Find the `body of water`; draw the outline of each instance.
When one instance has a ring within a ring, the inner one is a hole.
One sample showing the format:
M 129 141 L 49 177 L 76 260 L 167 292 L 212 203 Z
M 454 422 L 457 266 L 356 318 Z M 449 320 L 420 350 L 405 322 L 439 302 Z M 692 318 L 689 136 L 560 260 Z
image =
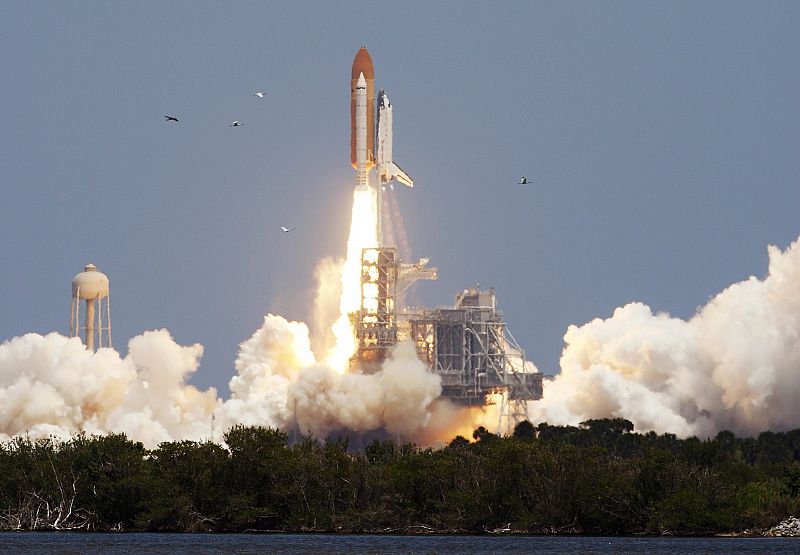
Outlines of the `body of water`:
M 0 552 L 17 555 L 32 553 L 83 554 L 102 553 L 131 555 L 140 553 L 201 554 L 211 553 L 332 554 L 337 553 L 399 554 L 464 554 L 499 555 L 539 553 L 545 554 L 568 553 L 592 554 L 609 553 L 632 554 L 646 553 L 691 554 L 724 553 L 756 553 L 787 554 L 800 552 L 800 538 L 744 538 L 556 537 L 484 536 L 402 536 L 259 534 L 151 534 L 140 533 L 122 534 L 90 533 L 3 532 L 0 536 Z

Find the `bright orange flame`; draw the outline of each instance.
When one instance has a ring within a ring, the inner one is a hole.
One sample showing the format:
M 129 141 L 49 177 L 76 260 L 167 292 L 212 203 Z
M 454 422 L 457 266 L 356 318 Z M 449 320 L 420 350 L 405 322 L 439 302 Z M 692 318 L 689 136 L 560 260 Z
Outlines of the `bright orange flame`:
M 473 439 L 473 433 L 479 426 L 483 426 L 489 431 L 493 433 L 497 431 L 499 412 L 499 404 L 492 404 L 481 407 L 465 407 L 454 405 L 449 400 L 439 399 L 431 407 L 431 418 L 427 426 L 413 435 L 412 439 L 419 444 L 423 445 L 440 446 L 448 443 L 458 435 L 471 440 Z M 492 396 L 491 402 L 499 403 L 500 399 L 498 396 Z

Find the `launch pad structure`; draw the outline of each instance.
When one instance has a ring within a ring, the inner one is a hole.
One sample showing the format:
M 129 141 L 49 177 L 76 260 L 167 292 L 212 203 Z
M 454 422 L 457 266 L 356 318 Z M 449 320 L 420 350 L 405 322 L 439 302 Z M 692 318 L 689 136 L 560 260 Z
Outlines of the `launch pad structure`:
M 442 380 L 442 395 L 457 404 L 469 406 L 482 406 L 490 395 L 501 395 L 507 406 L 510 419 L 516 423 L 527 418 L 524 402 L 541 398 L 542 388 L 542 375 L 532 369 L 496 307 L 495 289 L 483 291 L 476 287 L 465 290 L 457 295 L 453 308 L 439 308 L 425 311 L 411 319 L 411 338 L 416 346 L 418 355 Z
M 389 349 L 398 343 L 398 332 L 396 307 L 397 291 L 397 283 L 399 271 L 395 248 L 364 248 L 361 254 L 361 302 L 359 311 L 355 314 L 354 323 L 358 348 L 350 362 L 365 372 L 374 372 L 384 361 Z
M 459 406 L 481 407 L 493 402 L 500 402 L 498 430 L 507 432 L 516 424 L 527 418 L 526 402 L 541 398 L 543 377 L 525 358 L 524 352 L 510 333 L 501 313 L 497 309 L 494 289 L 484 290 L 477 287 L 459 292 L 452 308 L 425 309 L 415 312 L 397 310 L 398 288 L 405 289 L 418 279 L 437 279 L 436 269 L 427 267 L 427 260 L 423 259 L 417 264 L 404 264 L 398 259 L 395 247 L 376 247 L 362 249 L 361 266 L 361 306 L 351 317 L 357 340 L 357 349 L 350 362 L 352 369 L 366 373 L 375 373 L 397 342 L 408 339 L 413 342 L 418 356 L 442 381 L 442 396 Z

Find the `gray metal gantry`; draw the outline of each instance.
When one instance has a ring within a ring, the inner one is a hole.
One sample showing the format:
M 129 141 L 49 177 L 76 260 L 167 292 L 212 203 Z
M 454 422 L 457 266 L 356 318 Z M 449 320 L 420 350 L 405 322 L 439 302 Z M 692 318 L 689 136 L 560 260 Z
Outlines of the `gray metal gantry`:
M 497 309 L 494 289 L 482 290 L 478 287 L 467 289 L 457 295 L 453 308 L 426 309 L 416 313 L 403 314 L 399 322 L 396 307 L 398 294 L 416 279 L 436 279 L 436 268 L 426 268 L 428 260 L 422 259 L 415 265 L 401 264 L 393 247 L 363 248 L 361 263 L 361 308 L 352 316 L 358 347 L 351 360 L 351 367 L 367 374 L 377 371 L 394 345 L 402 338 L 408 337 L 414 342 L 419 357 L 435 373 L 441 377 L 442 396 L 461 406 L 484 406 L 498 396 L 501 404 L 498 428 L 502 430 L 503 419 L 507 424 L 506 431 L 510 431 L 511 426 L 527 418 L 527 401 L 542 398 L 542 376 L 526 361 L 524 353 L 508 330 L 501 313 Z
M 411 320 L 411 335 L 420 357 L 442 380 L 442 395 L 457 404 L 468 406 L 484 406 L 491 395 L 501 395 L 500 419 L 506 418 L 510 426 L 527 418 L 526 401 L 542 398 L 542 374 L 532 370 L 525 359 L 524 353 L 508 330 L 501 313 L 497 311 L 494 289 L 483 291 L 476 287 L 458 294 L 453 308 L 426 310 Z
M 396 249 L 389 247 L 363 248 L 361 262 L 361 305 L 359 311 L 352 317 L 357 341 L 357 349 L 350 361 L 351 365 L 366 373 L 375 372 L 385 359 L 389 349 L 397 343 L 396 301 L 399 264 L 396 257 Z

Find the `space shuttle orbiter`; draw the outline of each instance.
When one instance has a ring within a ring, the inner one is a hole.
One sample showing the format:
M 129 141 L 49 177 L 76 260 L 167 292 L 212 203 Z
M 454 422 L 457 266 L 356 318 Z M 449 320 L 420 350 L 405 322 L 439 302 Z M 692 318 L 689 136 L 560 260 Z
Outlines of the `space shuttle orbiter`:
M 392 107 L 384 90 L 380 90 L 378 95 L 377 106 L 377 138 L 376 167 L 379 180 L 381 184 L 397 181 L 409 187 L 413 187 L 413 179 L 394 163 L 392 157 Z

